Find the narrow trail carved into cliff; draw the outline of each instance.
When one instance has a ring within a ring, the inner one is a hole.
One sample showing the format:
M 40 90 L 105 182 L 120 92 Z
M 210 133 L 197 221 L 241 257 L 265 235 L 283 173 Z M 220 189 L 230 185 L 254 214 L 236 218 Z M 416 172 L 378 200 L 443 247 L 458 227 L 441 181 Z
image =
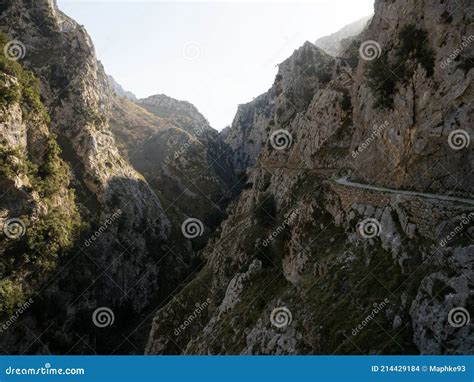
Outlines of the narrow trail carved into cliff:
M 364 189 L 380 192 L 382 192 L 412 196 L 420 197 L 430 199 L 434 199 L 459 203 L 474 205 L 474 200 L 466 198 L 456 197 L 444 195 L 427 193 L 412 191 L 392 189 L 388 188 L 369 185 L 350 181 L 347 177 L 343 177 L 335 180 L 336 183 L 341 185 L 355 188 Z

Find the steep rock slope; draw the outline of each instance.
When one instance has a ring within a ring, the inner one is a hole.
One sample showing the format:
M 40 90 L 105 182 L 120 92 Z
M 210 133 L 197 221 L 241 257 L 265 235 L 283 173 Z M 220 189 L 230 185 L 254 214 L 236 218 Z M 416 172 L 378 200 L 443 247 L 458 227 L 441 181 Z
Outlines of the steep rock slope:
M 238 193 L 239 186 L 230 163 L 231 154 L 230 149 L 194 106 L 184 101 L 178 101 L 163 95 L 156 95 L 134 103 L 120 97 L 113 98 L 111 123 L 112 129 L 123 154 L 128 160 L 145 178 L 159 197 L 177 227 L 188 217 L 197 218 L 206 226 L 204 239 L 215 229 L 225 215 L 226 206 L 232 197 Z M 200 245 L 204 244 L 206 240 L 201 240 Z
M 366 29 L 338 59 L 329 57 L 308 43 L 284 63 L 296 63 L 305 50 L 315 52 L 303 65 L 282 66 L 271 90 L 248 104 L 240 107 L 232 126 L 223 135 L 235 152 L 234 167 L 247 173 L 247 182 L 228 219 L 222 224 L 220 236 L 210 242 L 203 253 L 209 262 L 182 291 L 156 313 L 147 345 L 147 353 L 228 354 L 400 354 L 415 353 L 438 354 L 470 354 L 474 352 L 472 312 L 474 293 L 472 179 L 472 48 L 465 47 L 446 65 L 446 60 L 472 33 L 472 3 L 468 1 L 431 3 L 406 0 L 376 1 L 374 17 Z M 305 67 L 327 66 L 327 78 L 306 77 Z M 462 130 L 464 139 L 453 141 L 452 131 Z M 455 194 L 465 198 L 466 202 L 444 197 Z M 282 92 L 277 91 L 278 82 L 283 85 Z M 366 41 L 373 45 L 368 51 Z
M 58 257 L 70 248 L 81 226 L 78 208 L 75 202 L 74 190 L 70 187 L 69 176 L 70 167 L 58 156 L 60 152 L 55 137 L 48 128 L 49 117 L 39 95 L 39 83 L 32 73 L 27 71 L 18 63 L 2 55 L 0 59 L 1 72 L 0 151 L 0 187 L 1 191 L 0 218 L 3 233 L 0 239 L 0 262 L 1 266 L 0 297 L 0 315 L 2 319 L 12 314 L 18 304 L 22 304 L 41 284 L 56 265 Z M 5 35 L 0 34 L 0 45 L 3 50 L 8 41 Z
M 350 40 L 355 36 L 359 35 L 364 29 L 372 16 L 366 16 L 342 28 L 338 31 L 327 36 L 323 36 L 315 41 L 315 45 L 322 49 L 327 53 L 333 56 L 340 56 L 344 52 L 346 43 Z
M 4 94 L 1 113 L 2 125 L 2 189 L 10 196 L 2 201 L 1 211 L 2 221 L 19 218 L 25 226 L 26 232 L 17 243 L 2 239 L 2 293 L 12 298 L 2 305 L 2 317 L 7 318 L 13 305 L 30 297 L 34 303 L 20 318 L 28 325 L 17 324 L 1 336 L 2 348 L 9 352 L 30 353 L 82 353 L 141 352 L 148 309 L 154 308 L 170 294 L 191 268 L 191 243 L 179 233 L 178 239 L 174 231 L 159 199 L 142 176 L 119 153 L 109 123 L 113 94 L 101 64 L 96 59 L 92 42 L 84 29 L 58 10 L 54 1 L 41 0 L 32 5 L 30 1 L 5 1 L 0 6 L 0 28 L 7 36 L 6 55 L 22 64 L 16 68 L 2 67 L 2 90 Z M 39 99 L 29 78 L 20 71 L 28 69 L 38 80 Z M 104 310 L 114 324 L 113 328 L 100 326 Z M 89 225 L 80 232 L 77 210 Z M 49 115 L 50 121 L 42 113 L 42 104 Z M 81 232 L 81 239 L 73 240 Z
M 120 97 L 124 97 L 132 101 L 136 101 L 138 99 L 137 98 L 134 93 L 131 92 L 126 90 L 115 80 L 113 76 L 109 75 L 107 77 L 110 85 L 113 91 L 116 95 Z
M 237 113 L 231 126 L 225 129 L 222 133 L 224 139 L 234 151 L 233 165 L 237 172 L 241 172 L 255 163 L 256 158 L 268 140 L 269 131 L 281 128 L 287 128 L 297 115 L 308 108 L 317 89 L 327 84 L 331 78 L 332 72 L 338 68 L 338 64 L 332 57 L 325 53 L 310 42 L 306 42 L 302 47 L 294 52 L 292 56 L 279 65 L 279 70 L 272 87 L 266 92 L 247 104 L 239 105 Z
M 204 160 L 201 160 L 201 165 L 205 164 L 207 168 L 208 174 L 204 172 L 201 177 L 205 180 L 209 180 L 217 185 L 217 189 L 209 192 L 213 200 L 216 199 L 222 204 L 229 201 L 232 196 L 238 193 L 237 183 L 232 164 L 232 159 L 233 153 L 230 148 L 223 140 L 219 133 L 211 127 L 203 115 L 191 104 L 185 101 L 179 101 L 163 95 L 157 95 L 139 100 L 140 105 L 153 114 L 163 118 L 166 118 L 179 128 L 190 135 L 191 139 L 185 147 L 173 147 L 174 151 L 173 155 L 175 158 L 184 157 L 184 163 L 181 163 L 182 170 L 187 168 L 186 162 L 192 160 L 193 155 L 188 150 L 188 146 L 194 146 L 199 150 L 203 150 L 201 155 Z M 198 182 L 198 186 L 205 187 L 210 182 Z
M 466 43 L 473 34 L 472 13 L 472 3 L 468 1 L 458 3 L 442 2 L 438 4 L 410 1 L 390 3 L 380 1 L 375 4 L 376 13 L 368 28 L 359 38 L 360 42 L 376 40 L 381 52 L 378 58 L 372 61 L 360 60 L 354 79 L 358 86 L 353 87 L 354 124 L 357 128 L 353 138 L 352 149 L 357 150 L 359 145 L 372 134 L 373 126 L 388 121 L 390 129 L 384 130 L 380 141 L 359 153 L 353 164 L 359 178 L 374 182 L 381 172 L 385 174 L 380 183 L 388 186 L 444 193 L 472 194 L 474 187 L 470 174 L 474 165 L 471 145 L 465 145 L 472 135 L 472 62 L 474 51 L 473 46 Z M 456 58 L 449 65 L 445 65 L 446 60 L 454 54 Z M 460 137 L 457 130 L 462 130 Z M 397 12 L 403 12 L 403 17 Z

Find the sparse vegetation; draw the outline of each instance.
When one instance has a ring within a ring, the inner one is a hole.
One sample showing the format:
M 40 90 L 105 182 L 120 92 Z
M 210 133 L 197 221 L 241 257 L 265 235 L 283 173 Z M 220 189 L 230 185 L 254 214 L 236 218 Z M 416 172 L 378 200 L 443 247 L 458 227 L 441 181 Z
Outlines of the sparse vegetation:
M 5 259 L 14 258 L 17 265 L 30 275 L 29 285 L 35 285 L 54 267 L 59 256 L 63 254 L 73 245 L 74 239 L 83 226 L 75 202 L 74 190 L 68 189 L 69 179 L 67 166 L 59 157 L 59 150 L 53 136 L 47 143 L 44 162 L 38 167 L 17 150 L 9 148 L 0 147 L 0 175 L 12 180 L 18 176 L 29 179 L 30 185 L 29 193 L 37 193 L 45 212 L 33 219 L 26 217 L 22 219 L 27 227 L 25 236 L 17 240 L 6 242 Z M 5 269 L 3 277 L 9 277 L 9 286 L 2 289 L 3 298 L 21 303 L 23 298 L 28 292 L 18 293 L 22 288 L 22 279 L 16 279 L 14 269 Z M 37 168 L 42 168 L 41 172 Z
M 351 67 L 352 69 L 356 69 L 359 61 L 359 47 L 361 43 L 362 42 L 355 39 L 351 42 L 351 43 L 347 51 L 347 59 L 346 57 L 347 62 Z
M 347 89 L 344 89 L 343 92 L 343 96 L 341 100 L 340 105 L 342 109 L 343 110 L 347 112 L 351 110 L 352 106 L 351 99 L 349 92 Z
M 66 252 L 73 244 L 74 239 L 83 225 L 75 203 L 75 196 L 73 190 L 69 188 L 69 168 L 60 156 L 61 151 L 54 135 L 40 137 L 40 132 L 35 143 L 35 148 L 40 154 L 39 158 L 31 158 L 17 147 L 8 146 L 7 140 L 0 142 L 0 177 L 11 181 L 20 178 L 24 184 L 23 189 L 30 195 L 37 195 L 36 204 L 41 205 L 40 212 L 22 218 L 27 228 L 24 236 L 15 240 L 7 240 L 1 244 L 6 248 L 2 259 L 5 264 L 15 263 L 15 267 L 9 266 L 2 270 L 3 281 L 0 287 L 1 300 L 5 302 L 0 305 L 0 314 L 11 313 L 10 308 L 23 301 L 30 291 L 24 289 L 23 281 L 26 277 L 29 286 L 37 285 L 56 264 L 58 257 Z M 0 107 L 5 107 L 16 101 L 21 106 L 23 119 L 34 127 L 49 124 L 49 117 L 40 97 L 38 81 L 31 72 L 25 71 L 18 62 L 7 60 L 4 55 L 0 55 Z M 7 41 L 5 34 L 0 34 L 0 50 Z M 22 269 L 21 276 L 18 278 L 16 269 Z M 9 75 L 9 86 L 5 85 Z
M 412 76 L 418 63 L 422 65 L 429 77 L 433 75 L 434 71 L 434 52 L 429 46 L 427 39 L 427 32 L 418 28 L 413 24 L 409 24 L 404 27 L 399 34 L 399 38 L 401 42 L 401 46 L 397 51 L 398 61 L 396 65 L 398 69 L 397 74 L 404 80 Z
M 257 221 L 258 224 L 262 224 L 264 226 L 269 226 L 273 224 L 275 220 L 277 213 L 276 204 L 273 195 L 268 193 L 263 193 L 260 197 L 253 211 L 254 217 Z
M 379 58 L 373 61 L 368 65 L 366 73 L 368 80 L 368 84 L 377 96 L 375 107 L 386 108 L 393 108 L 393 97 L 396 81 L 395 75 L 391 72 L 388 57 L 388 52 L 384 51 Z
M 376 107 L 385 108 L 393 108 L 393 97 L 397 82 L 405 83 L 410 80 L 414 89 L 414 84 L 412 78 L 419 63 L 424 68 L 428 77 L 432 76 L 434 72 L 434 53 L 427 42 L 427 32 L 418 28 L 412 23 L 403 27 L 399 34 L 400 45 L 394 49 L 395 55 L 395 61 L 391 60 L 388 54 L 389 49 L 385 49 L 379 58 L 371 62 L 367 66 L 366 75 L 368 79 L 368 83 L 371 88 L 377 95 Z
M 0 311 L 8 314 L 12 314 L 17 307 L 18 302 L 24 301 L 25 297 L 21 284 L 19 284 L 7 279 L 5 279 L 0 281 Z
M 31 72 L 24 70 L 20 63 L 8 59 L 4 54 L 0 54 L 0 106 L 5 106 L 11 102 L 20 102 L 25 120 L 31 115 L 37 115 L 49 123 L 49 118 L 46 110 L 41 101 L 39 93 L 39 82 L 35 76 Z M 0 32 L 0 48 L 2 52 L 6 43 L 9 41 L 5 34 Z M 18 83 L 6 85 L 8 76 L 14 77 Z

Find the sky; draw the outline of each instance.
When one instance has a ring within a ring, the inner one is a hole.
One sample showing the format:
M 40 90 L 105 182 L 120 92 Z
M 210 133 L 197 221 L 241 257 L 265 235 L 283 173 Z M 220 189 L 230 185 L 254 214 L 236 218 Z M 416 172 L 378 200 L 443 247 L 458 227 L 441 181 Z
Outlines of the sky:
M 373 13 L 373 0 L 312 0 L 294 1 L 246 0 L 236 1 L 216 0 L 207 2 L 148 0 L 144 1 L 120 0 L 57 0 L 60 9 L 85 27 L 93 40 L 98 58 L 103 64 L 107 73 L 113 76 L 123 87 L 141 98 L 156 94 L 165 94 L 176 99 L 189 101 L 195 105 L 215 129 L 220 130 L 232 123 L 238 104 L 247 103 L 270 88 L 277 72 L 277 65 L 289 56 L 306 41 L 314 42 L 317 38 L 333 33 L 350 23 Z

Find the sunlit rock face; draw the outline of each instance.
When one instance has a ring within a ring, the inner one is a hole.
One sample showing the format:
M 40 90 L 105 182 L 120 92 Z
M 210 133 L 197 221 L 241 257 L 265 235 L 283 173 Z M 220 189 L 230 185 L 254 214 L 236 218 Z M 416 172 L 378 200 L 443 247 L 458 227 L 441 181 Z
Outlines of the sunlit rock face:
M 17 242 L 2 236 L 2 290 L 7 303 L 1 306 L 2 315 L 8 315 L 14 305 L 31 297 L 43 306 L 34 305 L 23 317 L 31 331 L 45 332 L 42 345 L 21 350 L 32 353 L 90 353 L 92 348 L 99 353 L 117 353 L 143 352 L 146 334 L 144 330 L 130 331 L 142 322 L 152 308 L 163 301 L 198 264 L 197 251 L 205 245 L 208 237 L 225 215 L 226 206 L 239 189 L 228 159 L 229 149 L 192 105 L 181 111 L 179 101 L 171 100 L 167 107 L 176 107 L 175 116 L 149 111 L 138 102 L 130 101 L 133 97 L 107 76 L 96 58 L 93 44 L 85 29 L 60 11 L 54 2 L 41 0 L 33 7 L 26 1 L 5 1 L 0 7 L 1 31 L 5 34 L 2 49 L 10 40 L 19 43 L 21 57 L 3 58 L 8 65 L 2 67 L 2 88 L 7 97 L 1 111 L 2 188 L 8 195 L 1 203 L 1 222 L 20 217 L 27 231 Z M 19 352 L 29 332 L 17 326 L 1 337 L 2 346 L 12 352 Z M 104 306 L 115 314 L 114 331 L 98 331 L 92 318 L 95 310 Z M 183 236 L 181 224 L 189 216 L 203 221 L 203 231 L 196 243 Z M 15 264 L 15 259 L 22 256 L 25 262 Z M 202 132 L 191 129 L 206 124 Z M 85 340 L 78 343 L 77 335 Z
M 244 180 L 243 189 L 216 237 L 209 242 L 203 253 L 209 262 L 191 282 L 155 315 L 147 346 L 147 353 L 224 354 L 468 354 L 474 352 L 472 325 L 474 229 L 472 166 L 474 158 L 472 147 L 472 45 L 468 41 L 473 32 L 469 1 L 455 6 L 446 2 L 438 4 L 396 0 L 375 2 L 375 13 L 360 34 L 346 39 L 337 54 L 330 55 L 308 42 L 280 65 L 272 88 L 239 108 L 232 125 L 221 133 L 234 152 L 233 164 Z M 205 309 L 196 314 L 194 304 L 209 300 Z
M 0 313 L 2 321 L 14 314 L 16 307 L 29 304 L 20 322 L 1 335 L 0 345 L 10 353 L 193 354 L 469 354 L 474 351 L 472 322 L 474 233 L 472 123 L 473 28 L 471 3 L 450 4 L 401 0 L 375 2 L 375 13 L 358 35 L 335 33 L 336 51 L 307 42 L 282 63 L 269 91 L 240 106 L 231 126 L 218 134 L 192 104 L 159 94 L 139 100 L 106 75 L 85 30 L 59 10 L 53 1 L 3 1 L 0 10 L 1 49 L 14 40 L 18 46 L 1 59 L 0 140 L 0 222 L 3 232 L 0 238 Z M 30 340 L 31 333 L 41 334 L 41 342 Z

